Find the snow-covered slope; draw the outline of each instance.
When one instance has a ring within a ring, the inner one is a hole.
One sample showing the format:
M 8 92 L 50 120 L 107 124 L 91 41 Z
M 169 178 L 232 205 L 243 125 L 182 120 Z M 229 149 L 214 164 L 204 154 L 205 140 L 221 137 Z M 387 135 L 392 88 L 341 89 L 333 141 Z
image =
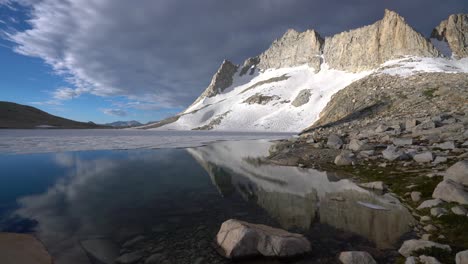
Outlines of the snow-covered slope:
M 297 67 L 267 70 L 263 73 L 257 72 L 253 75 L 234 76 L 234 84 L 222 93 L 215 96 L 205 98 L 183 112 L 177 121 L 159 128 L 164 130 L 173 129 L 177 130 L 208 129 L 238 131 L 282 131 L 297 132 L 314 122 L 333 94 L 345 87 L 354 81 L 370 74 L 372 72 L 350 73 L 329 69 L 326 65 L 322 65 L 322 70 L 317 73 L 307 65 Z M 310 90 L 310 97 L 307 103 L 297 107 L 291 104 L 302 90 Z M 249 98 L 253 98 L 248 104 Z M 260 98 L 255 101 L 255 97 Z

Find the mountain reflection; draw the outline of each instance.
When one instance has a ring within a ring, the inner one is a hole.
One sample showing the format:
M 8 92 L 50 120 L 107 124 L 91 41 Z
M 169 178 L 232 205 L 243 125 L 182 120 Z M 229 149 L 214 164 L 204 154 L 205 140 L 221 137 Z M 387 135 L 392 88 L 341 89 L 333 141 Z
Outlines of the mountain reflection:
M 271 144 L 267 142 L 256 141 L 254 142 L 223 142 L 210 145 L 205 147 L 188 150 L 209 174 L 213 183 L 224 197 L 237 193 L 246 200 L 257 204 L 264 209 L 286 229 L 299 229 L 305 231 L 309 230 L 314 223 L 318 222 L 363 236 L 374 242 L 380 248 L 390 248 L 402 235 L 410 230 L 410 225 L 414 220 L 406 208 L 395 199 L 387 195 L 381 196 L 360 187 L 348 179 L 340 179 L 333 173 L 301 168 L 272 165 L 255 162 L 260 157 L 266 155 Z

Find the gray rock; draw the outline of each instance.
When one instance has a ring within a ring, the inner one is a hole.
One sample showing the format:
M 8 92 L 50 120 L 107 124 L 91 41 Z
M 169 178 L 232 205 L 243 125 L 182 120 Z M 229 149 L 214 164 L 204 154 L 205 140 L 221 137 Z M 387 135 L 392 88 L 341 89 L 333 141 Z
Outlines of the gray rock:
M 450 180 L 445 180 L 440 183 L 437 186 L 432 195 L 433 198 L 438 198 L 447 202 L 456 202 L 460 204 L 468 205 L 468 192 L 464 190 L 463 186 L 461 184 L 454 182 Z
M 452 141 L 447 141 L 449 142 L 440 143 L 435 145 L 435 147 L 445 150 L 452 150 L 456 148 L 454 142 Z
M 216 237 L 217 244 L 222 248 L 226 257 L 231 258 L 239 258 L 252 256 L 287 257 L 303 254 L 311 250 L 310 242 L 303 236 L 299 234 L 290 233 L 284 230 L 262 225 L 253 224 L 237 220 L 231 219 L 223 223 Z
M 377 264 L 377 263 L 368 252 L 362 251 L 348 251 L 346 252 L 341 252 L 339 256 L 339 260 L 344 264 Z
M 407 131 L 411 131 L 413 127 L 414 128 L 417 124 L 418 126 L 418 121 L 415 119 L 408 119 L 410 120 L 406 120 L 405 124 L 405 128 Z
M 432 219 L 428 216 L 422 216 L 420 220 L 423 222 L 426 222 L 431 220 Z
M 346 153 L 342 153 L 335 158 L 334 163 L 339 166 L 347 166 L 352 165 L 354 160 L 353 159 L 350 155 Z
M 256 67 L 260 61 L 259 57 L 251 57 L 246 60 L 241 68 L 239 75 L 242 76 L 248 73 L 249 75 L 253 75 L 255 72 Z
M 305 90 L 301 90 L 294 100 L 293 100 L 291 104 L 296 107 L 299 107 L 309 102 L 310 96 L 312 95 L 310 89 L 303 89 Z
M 430 239 L 432 235 L 430 234 L 422 234 L 424 235 L 420 238 L 423 240 L 430 241 Z
M 456 264 L 468 264 L 468 250 L 463 251 L 459 252 L 456 255 L 455 262 L 456 260 Z
M 234 75 L 239 67 L 228 60 L 224 60 L 222 64 L 216 73 L 213 77 L 210 84 L 204 92 L 200 96 L 192 105 L 196 104 L 201 100 L 206 97 L 212 97 L 217 95 L 223 92 L 227 88 L 232 85 Z
M 459 206 L 455 206 L 451 208 L 451 210 L 454 214 L 459 215 L 467 215 L 468 213 L 468 211 L 463 207 Z
M 453 14 L 455 15 L 450 15 L 448 19 L 441 22 L 433 31 L 430 38 L 435 38 L 441 41 L 447 42 L 450 48 L 453 53 L 452 56 L 458 59 L 468 57 L 468 14 Z
M 430 199 L 432 200 L 427 200 L 421 203 L 417 208 L 418 210 L 422 210 L 422 209 L 434 207 L 439 205 L 443 203 L 444 202 L 440 199 Z
M 419 257 L 419 261 L 423 264 L 441 264 L 436 258 L 429 256 L 422 255 L 420 256 Z
M 380 190 L 384 190 L 388 187 L 381 181 L 377 181 L 375 182 L 363 183 L 359 184 L 359 186 L 370 189 Z
M 433 163 L 436 164 L 438 164 L 447 162 L 448 158 L 447 160 L 447 157 L 438 156 L 434 159 Z
M 385 159 L 392 161 L 402 159 L 405 155 L 405 153 L 403 151 L 399 150 L 394 146 L 393 145 L 389 145 L 386 150 L 382 151 L 382 154 Z
M 136 263 L 144 257 L 142 256 L 144 256 L 142 251 L 134 251 L 136 252 L 132 252 L 124 254 L 117 258 L 115 261 L 118 264 L 131 264 Z
M 448 212 L 445 208 L 435 207 L 430 209 L 432 210 L 430 211 L 432 216 L 439 217 L 439 216 L 447 214 Z
M 265 95 L 258 93 L 256 93 L 245 100 L 242 102 L 250 105 L 252 104 L 256 104 L 265 105 L 274 100 L 278 100 L 281 98 L 275 95 L 268 96 L 270 95 Z
M 421 163 L 429 163 L 433 161 L 433 156 L 431 152 L 427 151 L 426 152 L 420 153 L 413 156 L 413 158 L 416 162 Z
M 464 185 L 468 187 L 468 160 L 464 160 L 456 163 L 449 168 L 446 172 L 444 179 L 451 180 Z
M 413 133 L 425 130 L 433 129 L 437 127 L 436 126 L 434 122 L 430 120 L 425 120 L 427 121 L 424 121 L 420 124 L 412 128 L 412 131 Z
M 338 136 L 333 134 L 329 136 L 327 140 L 327 145 L 329 148 L 336 149 L 340 149 L 342 147 L 343 143 L 342 139 Z
M 418 33 L 407 24 L 403 17 L 392 11 L 386 10 L 383 19 L 377 22 L 372 25 L 349 31 L 338 34 L 330 38 L 326 38 L 324 48 L 324 55 L 325 59 L 331 68 L 355 72 L 365 70 L 372 69 L 386 61 L 405 55 L 412 55 L 424 57 L 434 57 L 439 56 L 439 52 L 422 35 Z
M 407 258 L 406 257 L 405 264 L 416 264 L 418 263 L 418 259 L 416 257 L 412 256 Z
M 420 201 L 421 197 L 421 192 L 419 192 L 413 191 L 413 193 L 412 191 L 410 195 L 412 200 L 412 201 L 416 202 Z
M 423 227 L 423 229 L 427 232 L 433 232 L 438 230 L 437 227 L 436 227 L 433 225 L 430 224 Z
M 260 61 L 258 67 L 262 69 L 279 68 L 297 66 L 307 64 L 313 68 L 318 72 L 320 70 L 322 45 L 324 41 L 320 35 L 315 30 L 308 30 L 301 33 L 290 28 L 282 37 L 274 41 L 268 50 L 267 50 L 259 56 Z
M 413 240 L 409 240 L 405 241 L 398 251 L 403 256 L 407 257 L 411 256 L 412 253 L 418 250 L 428 248 L 434 247 L 449 251 L 451 251 L 451 250 L 450 246 L 441 244 L 435 242 L 422 240 L 412 239 Z
M 412 145 L 413 143 L 413 139 L 411 138 L 394 138 L 393 140 L 393 144 L 397 146 Z
M 349 149 L 357 152 L 358 151 L 372 150 L 373 147 L 368 144 L 367 143 L 366 141 L 362 141 L 357 139 L 352 139 L 348 147 Z

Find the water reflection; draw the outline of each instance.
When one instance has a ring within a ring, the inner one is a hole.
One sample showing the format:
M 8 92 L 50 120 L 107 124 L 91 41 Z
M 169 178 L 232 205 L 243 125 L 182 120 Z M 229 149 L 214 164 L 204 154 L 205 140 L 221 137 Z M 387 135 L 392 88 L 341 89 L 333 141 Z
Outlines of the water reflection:
M 112 151 L 41 154 L 42 165 L 62 170 L 64 174 L 42 192 L 18 197 L 18 207 L 12 215 L 35 222 L 34 231 L 48 248 L 58 264 L 90 263 L 94 259 L 115 259 L 124 243 L 137 235 L 143 234 L 146 240 L 144 247 L 145 254 L 150 254 L 154 248 L 163 248 L 167 258 L 174 263 L 184 263 L 196 256 L 203 256 L 207 263 L 224 261 L 212 250 L 211 242 L 221 223 L 230 218 L 239 218 L 243 220 L 271 225 L 279 225 L 286 229 L 308 231 L 317 223 L 325 224 L 366 237 L 382 248 L 390 247 L 404 233 L 408 231 L 412 217 L 402 205 L 387 197 L 379 196 L 331 173 L 298 168 L 267 165 L 260 162 L 258 158 L 266 154 L 271 143 L 264 141 L 241 141 L 237 142 L 219 142 L 200 148 L 135 151 Z M 14 222 L 5 229 L 15 230 Z M 16 156 L 20 160 L 31 156 Z
M 379 248 L 390 248 L 402 235 L 410 230 L 409 223 L 413 222 L 413 218 L 406 208 L 395 199 L 390 196 L 381 196 L 364 189 L 347 179 L 341 179 L 332 173 L 314 170 L 263 164 L 257 161 L 260 156 L 266 155 L 270 144 L 261 141 L 240 143 L 226 142 L 214 144 L 206 147 L 188 150 L 192 155 L 207 171 L 212 181 L 222 195 L 228 196 L 236 192 L 241 194 L 244 199 L 254 202 L 263 208 L 285 228 L 292 229 L 309 230 L 316 221 L 347 231 L 355 233 L 365 237 L 376 243 Z

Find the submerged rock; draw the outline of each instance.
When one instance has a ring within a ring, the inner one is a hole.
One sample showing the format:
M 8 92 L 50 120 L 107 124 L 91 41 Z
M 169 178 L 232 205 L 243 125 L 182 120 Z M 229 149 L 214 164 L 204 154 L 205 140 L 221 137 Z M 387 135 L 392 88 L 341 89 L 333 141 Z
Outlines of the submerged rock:
M 306 253 L 311 250 L 310 242 L 302 235 L 288 232 L 284 230 L 258 224 L 253 224 L 233 219 L 229 219 L 223 223 L 216 237 L 217 244 L 222 248 L 226 257 L 231 258 L 238 258 L 258 256 L 277 257 L 290 257 Z
M 368 252 L 362 251 L 348 251 L 346 252 L 341 252 L 339 256 L 339 260 L 344 264 L 377 264 L 377 263 Z

